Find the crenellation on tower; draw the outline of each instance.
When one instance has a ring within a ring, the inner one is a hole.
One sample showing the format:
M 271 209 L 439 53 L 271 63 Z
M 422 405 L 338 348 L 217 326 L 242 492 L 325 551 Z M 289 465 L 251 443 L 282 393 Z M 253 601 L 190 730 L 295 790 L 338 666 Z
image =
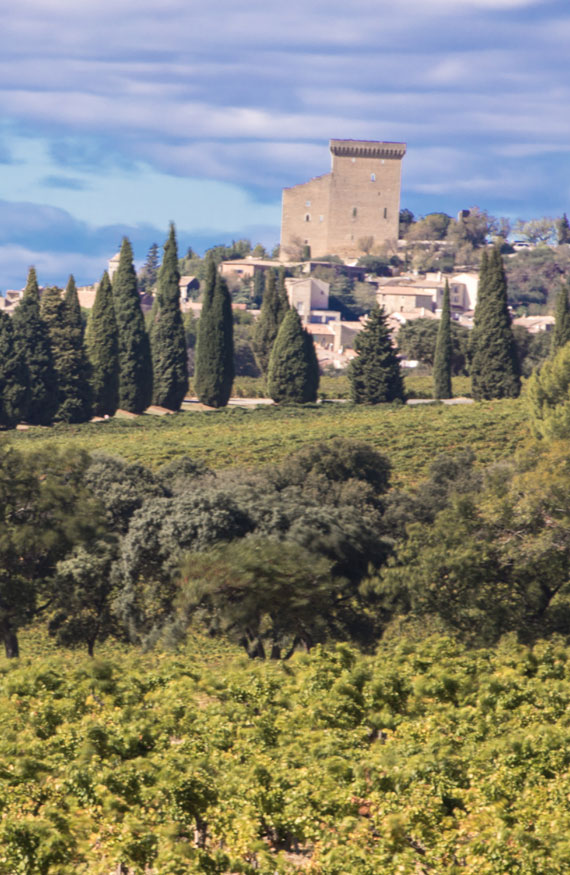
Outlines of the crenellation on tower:
M 312 258 L 333 254 L 346 258 L 357 257 L 364 252 L 358 242 L 371 237 L 375 244 L 398 239 L 401 175 L 401 161 L 406 151 L 406 144 L 378 141 L 343 140 L 333 139 L 329 144 L 332 160 L 331 172 L 306 182 L 283 190 L 281 241 L 281 250 L 284 258 L 290 257 L 299 246 L 310 246 Z

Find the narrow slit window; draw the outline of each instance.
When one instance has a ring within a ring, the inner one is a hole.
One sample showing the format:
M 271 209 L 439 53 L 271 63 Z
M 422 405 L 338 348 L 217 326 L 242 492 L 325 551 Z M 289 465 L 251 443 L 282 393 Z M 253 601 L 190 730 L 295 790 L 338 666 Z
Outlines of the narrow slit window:
M 352 217 L 355 218 L 356 218 L 357 214 L 357 207 L 353 207 L 352 210 Z
M 387 219 L 387 207 L 384 207 L 383 211 L 383 215 L 384 219 Z
M 307 213 L 305 216 L 305 222 L 310 222 L 310 214 Z
M 376 180 L 376 175 L 375 173 L 371 173 L 371 177 L 370 177 L 372 182 L 375 182 Z

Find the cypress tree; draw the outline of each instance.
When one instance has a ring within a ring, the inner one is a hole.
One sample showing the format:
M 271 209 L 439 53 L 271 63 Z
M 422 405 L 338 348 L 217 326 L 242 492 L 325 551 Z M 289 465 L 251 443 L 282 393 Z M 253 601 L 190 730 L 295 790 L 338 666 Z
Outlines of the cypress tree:
M 226 405 L 230 397 L 234 374 L 233 351 L 233 321 L 230 295 L 225 281 L 218 272 L 213 257 L 207 257 L 206 277 L 197 339 L 194 384 L 196 393 L 200 401 L 206 405 L 218 408 Z
M 91 389 L 89 381 L 89 366 L 83 343 L 83 335 L 80 310 L 74 281 L 72 276 L 66 289 L 66 298 L 62 298 L 60 289 L 54 287 L 44 290 L 41 303 L 41 314 L 48 331 L 57 378 L 58 396 L 58 406 L 54 417 L 57 421 L 73 423 L 87 421 L 91 415 Z
M 263 296 L 260 314 L 254 328 L 253 345 L 255 356 L 259 367 L 263 374 L 267 374 L 271 350 L 276 338 L 280 325 L 289 306 L 284 289 L 284 274 L 283 278 L 283 292 L 281 288 L 281 278 L 277 289 L 275 271 L 271 269 L 266 274 L 265 290 Z
M 285 269 L 282 265 L 279 269 L 278 278 L 277 295 L 278 293 L 278 323 L 280 325 L 285 315 L 290 308 L 288 296 L 285 283 L 286 276 Z
M 0 310 L 0 427 L 12 428 L 26 415 L 29 393 L 29 379 L 23 355 L 16 348 L 12 319 L 4 312 Z
M 449 284 L 446 278 L 442 306 L 441 318 L 439 323 L 435 350 L 433 374 L 434 386 L 434 399 L 452 398 L 451 370 L 452 350 L 450 308 L 450 295 Z
M 556 299 L 555 314 L 555 321 L 551 344 L 551 355 L 555 354 L 560 348 L 570 341 L 570 311 L 568 299 L 568 287 L 565 285 L 560 288 Z
M 370 313 L 364 329 L 356 336 L 355 345 L 358 356 L 351 361 L 348 372 L 352 399 L 355 403 L 373 404 L 405 399 L 404 387 L 398 359 L 388 330 L 384 308 L 376 306 Z
M 290 309 L 283 318 L 271 351 L 267 378 L 269 395 L 276 402 L 289 402 L 304 403 L 316 401 L 319 380 L 319 369 L 313 339 L 303 327 L 297 310 Z
M 87 327 L 86 336 L 86 347 L 91 369 L 91 380 L 94 416 L 113 416 L 118 406 L 119 396 L 119 387 L 118 337 L 111 284 L 106 270 L 99 285 Z
M 128 239 L 124 238 L 122 243 L 118 268 L 114 276 L 112 286 L 119 347 L 119 407 L 133 413 L 142 413 L 151 403 L 153 378 L 149 338 L 146 331 L 138 293 L 136 276 L 133 264 L 133 255 L 131 245 Z
M 153 366 L 154 384 L 153 388 L 154 402 L 169 409 L 178 410 L 188 389 L 188 370 L 187 355 L 183 322 L 180 307 L 180 276 L 178 265 L 177 246 L 174 226 L 172 223 L 169 237 L 165 244 L 162 264 L 158 275 L 157 310 L 154 315 L 150 334 Z
M 47 425 L 52 422 L 58 405 L 57 380 L 50 343 L 46 328 L 40 314 L 40 303 L 36 272 L 32 266 L 29 272 L 24 295 L 12 318 L 15 338 L 16 349 L 25 362 L 29 380 L 29 392 L 26 419 L 30 424 Z
M 520 392 L 520 367 L 507 302 L 507 284 L 501 255 L 498 248 L 494 248 L 487 260 L 483 260 L 479 281 L 478 299 L 475 314 L 472 336 L 472 361 L 471 365 L 472 393 L 476 400 L 506 397 L 517 397 Z

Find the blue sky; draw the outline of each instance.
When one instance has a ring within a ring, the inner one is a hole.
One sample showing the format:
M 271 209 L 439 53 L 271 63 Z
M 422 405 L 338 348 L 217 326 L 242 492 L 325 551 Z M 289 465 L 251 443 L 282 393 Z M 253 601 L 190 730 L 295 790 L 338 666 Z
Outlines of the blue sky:
M 570 10 L 566 3 L 537 0 L 352 0 L 351 5 L 337 0 L 160 0 L 21 0 L 0 10 L 0 289 L 22 287 L 29 264 L 36 264 L 41 284 L 63 283 L 72 271 L 80 284 L 97 280 L 125 233 L 131 238 L 137 260 L 142 262 L 152 241 L 163 243 L 170 219 L 176 222 L 181 252 L 191 245 L 196 249 L 244 236 L 271 246 L 279 239 L 281 189 L 329 170 L 328 139 L 349 138 L 407 141 L 408 151 L 403 163 L 402 204 L 420 215 L 439 209 L 450 213 L 474 205 L 514 219 L 570 212 Z

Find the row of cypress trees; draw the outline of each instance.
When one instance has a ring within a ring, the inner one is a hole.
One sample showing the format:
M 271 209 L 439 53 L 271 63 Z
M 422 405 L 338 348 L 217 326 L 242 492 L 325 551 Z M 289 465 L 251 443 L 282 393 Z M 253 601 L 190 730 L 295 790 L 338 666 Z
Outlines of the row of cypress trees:
M 58 288 L 47 288 L 40 297 L 35 269 L 30 269 L 24 295 L 12 318 L 0 311 L 0 426 L 11 427 L 21 420 L 41 426 L 55 422 L 83 422 L 93 415 L 112 416 L 119 407 L 133 413 L 141 413 L 152 402 L 174 410 L 179 409 L 188 387 L 187 355 L 179 299 L 179 275 L 175 229 L 171 226 L 158 279 L 158 292 L 149 336 L 145 328 L 130 242 L 125 238 L 122 244 L 119 263 L 112 286 L 106 271 L 100 283 L 84 337 L 79 301 L 73 276 L 69 280 L 63 299 Z

